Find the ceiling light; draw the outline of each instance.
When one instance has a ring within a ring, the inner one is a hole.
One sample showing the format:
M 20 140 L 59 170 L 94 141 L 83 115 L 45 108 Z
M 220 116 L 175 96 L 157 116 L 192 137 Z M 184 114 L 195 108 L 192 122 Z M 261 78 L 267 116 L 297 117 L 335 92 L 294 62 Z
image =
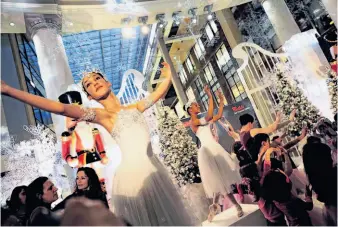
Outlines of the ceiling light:
M 165 14 L 157 14 L 156 17 L 156 19 L 158 23 L 160 28 L 164 28 L 166 25 L 167 24 L 165 20 Z
M 212 20 L 213 19 L 213 15 L 211 14 L 210 13 L 207 17 L 208 20 Z
M 8 24 L 11 26 L 15 26 L 15 23 L 11 22 Z
M 147 35 L 148 34 L 150 30 L 148 25 L 143 25 L 141 28 L 141 30 L 142 34 Z
M 195 24 L 197 23 L 197 19 L 195 17 L 192 19 L 192 23 Z
M 204 7 L 204 13 L 205 11 L 208 15 L 207 18 L 208 20 L 212 20 L 213 18 L 212 10 L 213 6 L 212 4 L 210 5 L 208 5 Z
M 124 38 L 131 39 L 129 38 L 134 38 L 136 36 L 136 32 L 134 28 L 128 27 L 124 27 L 126 28 L 122 28 L 122 37 Z
M 69 22 L 69 26 L 73 26 L 73 23 L 71 22 Z

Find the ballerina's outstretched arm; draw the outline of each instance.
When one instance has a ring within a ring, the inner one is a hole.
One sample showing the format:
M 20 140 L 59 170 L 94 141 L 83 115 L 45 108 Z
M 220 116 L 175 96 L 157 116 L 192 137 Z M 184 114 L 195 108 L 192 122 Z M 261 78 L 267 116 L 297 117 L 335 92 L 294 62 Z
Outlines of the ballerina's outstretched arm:
M 215 122 L 222 118 L 223 114 L 224 104 L 224 97 L 221 91 L 219 89 L 216 93 L 216 94 L 220 100 L 220 101 L 219 109 L 217 115 L 213 116 L 212 120 Z
M 166 94 L 171 84 L 171 72 L 169 64 L 165 62 L 163 62 L 162 65 L 164 66 L 161 70 L 161 75 L 162 75 L 167 78 L 165 78 L 165 79 L 155 91 L 150 94 L 150 96 L 142 100 L 137 103 L 137 108 L 140 112 L 144 112 L 145 110 L 149 108 L 155 103 L 162 97 Z
M 1 80 L 1 94 L 8 96 L 40 109 L 59 115 L 61 115 L 77 119 L 80 121 L 91 121 L 95 123 L 102 124 L 103 119 L 108 117 L 108 113 L 102 109 L 90 109 L 82 108 L 78 106 L 70 104 L 65 104 L 52 100 L 39 96 L 28 93 L 11 87 Z
M 214 111 L 213 99 L 210 89 L 208 85 L 205 85 L 204 90 L 205 93 L 207 94 L 209 101 L 207 115 L 206 113 L 205 119 L 207 122 L 211 121 L 213 118 L 213 109 Z

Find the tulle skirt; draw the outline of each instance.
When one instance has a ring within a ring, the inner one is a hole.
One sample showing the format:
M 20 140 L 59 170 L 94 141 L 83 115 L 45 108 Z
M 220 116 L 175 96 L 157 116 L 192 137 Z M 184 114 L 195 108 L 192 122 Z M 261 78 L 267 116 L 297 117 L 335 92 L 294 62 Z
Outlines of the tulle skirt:
M 123 218 L 133 225 L 146 226 L 175 226 L 192 225 L 192 219 L 185 207 L 182 199 L 172 182 L 166 170 L 156 157 L 152 156 L 153 157 L 147 157 L 146 160 L 139 160 L 138 165 L 130 165 L 130 163 L 123 163 L 123 160 L 114 177 L 112 199 L 113 210 L 118 216 Z
M 239 172 L 239 167 L 235 160 L 233 160 L 228 152 L 218 143 L 214 142 L 215 143 L 208 143 L 207 147 L 202 145 L 198 153 L 198 163 L 201 177 L 204 189 L 207 197 L 209 198 L 213 198 L 213 194 L 219 192 L 223 194 L 227 194 L 231 193 L 231 184 L 240 183 L 241 179 Z

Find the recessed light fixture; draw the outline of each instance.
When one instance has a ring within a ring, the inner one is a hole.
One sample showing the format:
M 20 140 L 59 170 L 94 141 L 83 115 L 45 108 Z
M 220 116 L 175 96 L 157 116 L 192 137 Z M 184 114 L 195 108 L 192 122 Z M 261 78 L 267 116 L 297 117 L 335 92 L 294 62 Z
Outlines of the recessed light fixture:
M 69 22 L 69 26 L 73 26 L 73 23 L 71 22 Z
M 15 23 L 11 22 L 8 24 L 11 26 L 15 26 Z

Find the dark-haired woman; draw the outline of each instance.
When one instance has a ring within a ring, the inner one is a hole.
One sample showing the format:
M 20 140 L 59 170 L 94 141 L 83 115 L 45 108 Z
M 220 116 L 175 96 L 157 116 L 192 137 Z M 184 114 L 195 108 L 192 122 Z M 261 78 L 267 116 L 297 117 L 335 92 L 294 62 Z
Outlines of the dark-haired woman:
M 324 216 L 326 225 L 331 226 L 337 226 L 337 166 L 333 165 L 333 161 L 331 155 L 331 150 L 329 146 L 325 144 L 321 143 L 307 143 L 303 148 L 303 158 L 304 168 L 309 180 L 313 190 L 317 195 L 317 199 L 325 204 L 325 207 L 323 211 Z
M 77 173 L 76 182 L 76 188 L 74 193 L 69 196 L 55 207 L 53 211 L 64 209 L 67 201 L 72 198 L 77 197 L 83 196 L 89 199 L 94 200 L 98 200 L 102 201 L 104 205 L 108 208 L 108 204 L 105 193 L 102 190 L 100 182 L 98 177 L 94 169 L 87 167 L 83 167 L 78 169 Z
M 26 212 L 27 224 L 35 226 L 38 225 L 47 225 L 52 226 L 58 224 L 54 216 L 51 211 L 51 204 L 58 199 L 58 193 L 57 195 L 58 188 L 54 186 L 54 184 L 46 177 L 38 177 L 28 186 L 26 196 Z
M 3 213 L 2 214 L 8 217 L 4 218 L 7 219 L 1 225 L 18 226 L 25 225 L 26 216 L 25 218 L 26 208 L 25 206 L 26 202 L 26 194 L 27 186 L 18 186 L 13 189 L 10 199 L 7 202 L 8 209 Z

